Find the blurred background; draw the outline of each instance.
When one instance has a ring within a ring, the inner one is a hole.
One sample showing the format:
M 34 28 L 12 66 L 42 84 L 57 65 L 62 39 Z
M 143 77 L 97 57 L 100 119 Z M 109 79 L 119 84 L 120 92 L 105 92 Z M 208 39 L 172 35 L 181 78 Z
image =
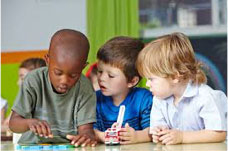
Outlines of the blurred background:
M 19 89 L 17 85 L 18 75 L 18 68 L 21 62 L 26 59 L 32 57 L 39 57 L 43 58 L 48 49 L 51 36 L 58 30 L 65 28 L 74 29 L 80 31 L 86 35 L 89 39 L 91 47 L 88 60 L 91 64 L 96 61 L 96 53 L 99 47 L 105 43 L 108 39 L 119 35 L 130 36 L 141 39 L 143 42 L 147 43 L 159 36 L 175 32 L 182 32 L 189 36 L 198 59 L 205 65 L 204 69 L 208 78 L 208 84 L 215 89 L 221 90 L 227 93 L 227 0 L 63 0 L 2 0 L 1 3 L 1 96 L 8 101 L 9 106 L 7 114 L 8 114 Z M 145 78 L 139 85 L 145 87 Z M 85 73 L 88 68 L 83 71 Z

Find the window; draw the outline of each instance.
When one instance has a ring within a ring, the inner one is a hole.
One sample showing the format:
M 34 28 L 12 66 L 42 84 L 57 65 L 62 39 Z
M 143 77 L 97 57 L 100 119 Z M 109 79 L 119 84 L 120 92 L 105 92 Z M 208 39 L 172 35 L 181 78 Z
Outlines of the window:
M 226 33 L 227 16 L 227 12 L 226 8 L 227 4 L 227 0 L 139 0 L 139 15 L 142 33 L 141 37 L 155 37 L 165 33 L 174 31 L 178 31 L 183 32 L 188 35 L 196 35 L 213 34 L 217 34 Z

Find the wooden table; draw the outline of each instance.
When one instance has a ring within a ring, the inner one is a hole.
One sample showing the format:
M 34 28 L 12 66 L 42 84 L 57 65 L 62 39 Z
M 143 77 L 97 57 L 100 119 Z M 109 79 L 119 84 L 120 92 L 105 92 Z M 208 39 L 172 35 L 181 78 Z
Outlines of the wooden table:
M 128 145 L 121 145 L 111 146 L 107 146 L 103 144 L 100 144 L 95 147 L 90 147 L 80 148 L 82 147 L 72 149 L 64 150 L 67 151 L 227 151 L 227 143 L 225 142 L 223 143 L 216 143 L 196 144 L 191 144 L 171 145 L 166 145 L 168 146 L 162 145 L 158 145 L 151 143 L 144 143 Z M 5 142 L 1 142 L 1 151 L 12 151 L 14 150 L 14 146 L 12 143 L 12 142 L 7 141 Z

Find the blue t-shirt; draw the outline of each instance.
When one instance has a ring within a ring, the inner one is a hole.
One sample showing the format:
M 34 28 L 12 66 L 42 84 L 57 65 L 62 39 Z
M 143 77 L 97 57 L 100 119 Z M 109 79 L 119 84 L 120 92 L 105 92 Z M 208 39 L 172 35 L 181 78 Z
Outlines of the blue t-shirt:
M 133 88 L 128 94 L 124 101 L 118 106 L 114 106 L 112 98 L 111 96 L 104 96 L 100 90 L 96 92 L 97 98 L 97 105 L 96 109 L 97 117 L 97 121 L 94 125 L 94 128 L 100 130 L 100 131 L 104 131 L 112 126 L 113 123 L 117 121 L 118 113 L 119 113 L 119 109 L 121 105 L 125 105 L 125 111 L 123 123 L 122 127 L 123 126 L 127 123 L 136 130 L 142 130 L 150 126 L 150 114 L 152 105 L 152 101 L 153 97 L 151 92 L 146 89 L 142 88 Z

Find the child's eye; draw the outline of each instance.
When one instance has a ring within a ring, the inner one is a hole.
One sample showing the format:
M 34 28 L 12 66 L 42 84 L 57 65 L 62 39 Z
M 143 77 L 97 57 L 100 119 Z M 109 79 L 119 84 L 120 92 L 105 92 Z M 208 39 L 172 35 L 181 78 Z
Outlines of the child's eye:
M 102 72 L 102 70 L 99 70 L 96 72 L 101 74 Z
M 109 76 L 108 74 L 109 78 L 114 78 L 115 76 L 109 74 Z
M 62 72 L 58 70 L 54 70 L 55 75 L 59 75 L 58 76 L 62 74 Z
M 77 78 L 81 75 L 79 74 L 73 74 L 69 76 L 72 78 Z

